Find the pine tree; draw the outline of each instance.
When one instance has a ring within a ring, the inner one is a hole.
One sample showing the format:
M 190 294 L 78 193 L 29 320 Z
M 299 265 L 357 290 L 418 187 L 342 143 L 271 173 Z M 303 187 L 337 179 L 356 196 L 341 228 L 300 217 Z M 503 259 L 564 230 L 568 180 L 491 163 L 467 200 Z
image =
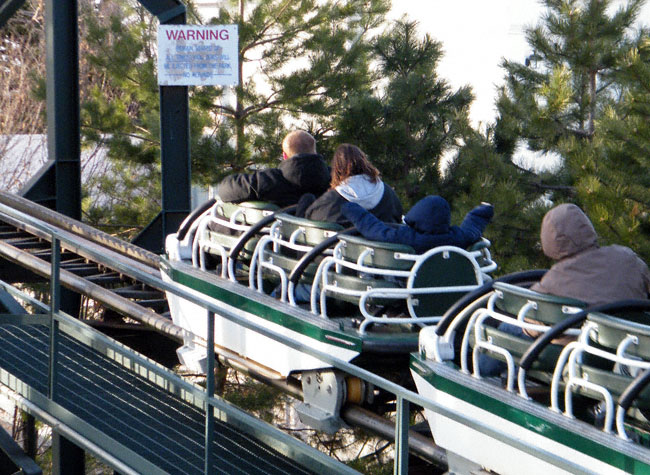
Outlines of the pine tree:
M 650 37 L 646 30 L 643 40 L 638 48 L 631 48 L 620 66 L 620 72 L 617 78 L 622 90 L 621 100 L 607 107 L 597 124 L 599 133 L 588 147 L 578 147 L 571 149 L 569 162 L 578 178 L 576 185 L 579 197 L 591 217 L 598 232 L 607 241 L 626 245 L 637 251 L 646 261 L 650 260 L 650 162 Z
M 436 70 L 442 55 L 442 45 L 427 35 L 419 36 L 416 22 L 403 19 L 389 26 L 386 33 L 376 40 L 373 49 L 378 79 L 373 90 L 363 90 L 354 95 L 342 113 L 338 125 L 338 141 L 349 141 L 361 147 L 380 170 L 386 181 L 400 191 L 405 205 L 412 204 L 424 195 L 438 192 L 441 180 L 441 161 L 446 152 L 458 144 L 468 126 L 468 109 L 473 97 L 468 86 L 454 91 L 444 79 L 439 78 Z
M 81 2 L 80 7 L 80 60 L 82 65 L 80 75 L 81 112 L 80 119 L 83 147 L 100 147 L 106 150 L 106 156 L 112 164 L 110 173 L 91 175 L 84 184 L 84 196 L 82 206 L 85 221 L 95 226 L 120 224 L 129 238 L 150 221 L 160 210 L 160 168 L 159 101 L 155 67 L 155 51 L 156 31 L 151 16 L 136 2 Z M 194 141 L 200 132 L 196 127 L 192 131 Z M 111 227 L 110 232 L 121 231 Z
M 218 115 L 213 131 L 231 139 L 226 146 L 220 141 L 214 167 L 223 175 L 266 164 L 276 164 L 281 152 L 281 142 L 288 129 L 298 127 L 311 131 L 319 141 L 332 130 L 332 121 L 352 93 L 368 87 L 370 79 L 367 69 L 367 36 L 382 23 L 390 4 L 385 0 L 353 0 L 349 2 L 305 0 L 290 2 L 283 0 L 251 1 L 230 1 L 230 7 L 220 9 L 219 16 L 210 21 L 219 24 L 237 23 L 239 27 L 240 55 L 240 82 L 233 105 L 223 101 L 223 89 L 212 88 L 211 97 L 202 104 Z M 327 144 L 319 143 L 320 150 L 327 149 Z
M 489 126 L 484 132 L 474 131 L 465 135 L 463 146 L 450 162 L 440 189 L 440 194 L 450 202 L 452 210 L 452 223 L 459 225 L 466 213 L 481 202 L 492 203 L 496 214 L 483 235 L 491 242 L 491 252 L 499 267 L 496 274 L 500 275 L 537 268 L 548 268 L 550 264 L 541 251 L 539 240 L 539 231 L 542 218 L 547 209 L 543 197 L 545 191 L 539 184 L 538 178 L 534 173 L 514 164 L 508 155 L 503 153 L 496 144 L 493 127 Z
M 505 60 L 502 65 L 506 72 L 506 82 L 501 91 L 497 104 L 499 116 L 496 138 L 512 150 L 516 138 L 524 138 L 531 150 L 560 152 L 560 142 L 565 139 L 591 139 L 596 131 L 596 124 L 604 109 L 620 92 L 617 81 L 618 66 L 634 41 L 633 25 L 645 0 L 631 0 L 612 14 L 613 2 L 609 0 L 544 0 L 547 11 L 539 25 L 526 31 L 526 38 L 533 52 L 524 64 Z
M 499 114 L 494 130 L 495 150 L 514 165 L 519 159 L 519 147 L 523 141 L 529 149 L 560 157 L 560 165 L 543 173 L 531 170 L 522 186 L 539 194 L 521 202 L 513 217 L 525 223 L 532 209 L 537 212 L 563 201 L 572 201 L 583 207 L 592 220 L 604 243 L 626 244 L 648 257 L 647 184 L 648 118 L 646 105 L 648 100 L 647 45 L 648 32 L 642 28 L 634 29 L 643 0 L 630 0 L 614 10 L 614 2 L 603 0 L 545 0 L 547 11 L 540 25 L 527 31 L 527 38 L 533 52 L 524 64 L 508 61 L 502 62 L 507 78 L 496 102 Z M 520 244 L 522 237 L 514 234 L 505 238 Z
M 342 108 L 341 104 L 353 90 L 363 88 L 369 81 L 366 59 L 368 49 L 365 36 L 380 24 L 388 7 L 386 0 L 340 2 L 303 0 L 299 2 L 274 1 L 246 2 L 242 0 L 220 10 L 219 17 L 210 21 L 220 24 L 239 24 L 240 85 L 234 89 L 234 101 L 228 101 L 229 90 L 218 87 L 190 87 L 190 118 L 192 177 L 194 183 L 206 185 L 215 184 L 226 174 L 276 163 L 281 153 L 281 142 L 288 129 L 298 126 L 312 131 L 319 139 L 332 128 L 332 117 Z M 149 197 L 149 209 L 140 209 L 132 218 L 145 225 L 159 209 L 159 107 L 155 45 L 157 21 L 134 0 L 121 0 L 81 9 L 84 56 L 92 67 L 89 74 L 102 79 L 88 85 L 82 101 L 82 131 L 87 144 L 102 144 L 108 148 L 110 158 L 121 162 L 115 175 L 117 193 L 102 202 L 86 200 L 87 215 L 111 220 L 113 206 L 119 209 L 121 200 L 139 202 L 143 196 Z M 111 187 L 104 176 L 95 186 L 110 192 Z M 190 5 L 189 23 L 202 23 Z

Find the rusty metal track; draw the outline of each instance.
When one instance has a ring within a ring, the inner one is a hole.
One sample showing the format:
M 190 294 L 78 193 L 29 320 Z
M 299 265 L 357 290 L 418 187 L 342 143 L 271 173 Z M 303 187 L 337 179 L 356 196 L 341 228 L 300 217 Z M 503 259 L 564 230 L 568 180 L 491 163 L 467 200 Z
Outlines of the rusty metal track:
M 24 213 L 30 215 L 56 227 L 70 232 L 87 240 L 103 246 L 125 256 L 129 256 L 133 259 L 156 269 L 158 268 L 160 261 L 160 257 L 155 254 L 96 229 L 81 222 L 67 217 L 19 196 L 12 194 L 0 191 L 0 203 L 4 204 Z

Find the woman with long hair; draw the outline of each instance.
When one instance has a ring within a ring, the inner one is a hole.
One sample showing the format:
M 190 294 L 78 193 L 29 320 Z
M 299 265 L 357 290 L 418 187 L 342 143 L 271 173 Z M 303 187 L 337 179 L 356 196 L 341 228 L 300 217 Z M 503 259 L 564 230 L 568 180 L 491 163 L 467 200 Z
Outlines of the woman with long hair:
M 299 210 L 297 214 L 316 221 L 336 222 L 345 225 L 350 223 L 341 212 L 341 205 L 347 202 L 352 202 L 358 204 L 384 222 L 401 222 L 403 210 L 400 202 L 394 190 L 380 179 L 380 172 L 368 159 L 364 152 L 353 144 L 342 144 L 337 147 L 332 160 L 332 165 L 330 189 L 306 208 L 307 203 L 313 198 L 304 197 L 299 204 Z

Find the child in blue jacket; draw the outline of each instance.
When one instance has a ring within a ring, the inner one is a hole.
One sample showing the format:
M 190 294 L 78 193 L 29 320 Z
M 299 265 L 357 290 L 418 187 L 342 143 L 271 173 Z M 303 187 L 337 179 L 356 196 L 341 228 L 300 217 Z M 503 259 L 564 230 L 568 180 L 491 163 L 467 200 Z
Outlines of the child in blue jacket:
M 493 216 L 494 210 L 492 205 L 484 203 L 476 207 L 467 214 L 459 227 L 450 225 L 451 212 L 448 202 L 440 196 L 430 195 L 417 202 L 409 211 L 404 218 L 405 225 L 391 226 L 384 223 L 359 205 L 349 202 L 342 205 L 341 210 L 343 215 L 350 220 L 364 237 L 371 240 L 410 245 L 418 254 L 438 246 L 448 245 L 466 248 L 479 240 L 483 232 Z

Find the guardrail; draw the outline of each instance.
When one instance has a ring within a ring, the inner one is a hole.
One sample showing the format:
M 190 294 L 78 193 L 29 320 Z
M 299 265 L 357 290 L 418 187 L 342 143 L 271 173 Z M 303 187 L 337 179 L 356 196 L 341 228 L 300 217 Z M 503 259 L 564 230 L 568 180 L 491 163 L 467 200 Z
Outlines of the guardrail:
M 496 427 L 491 427 L 432 401 L 363 369 L 249 321 L 229 310 L 226 306 L 215 303 L 194 294 L 177 284 L 169 283 L 124 263 L 116 262 L 114 266 L 117 270 L 128 274 L 149 285 L 175 294 L 206 309 L 207 343 L 207 371 L 206 390 L 202 391 L 179 378 L 174 382 L 204 402 L 206 413 L 205 473 L 209 473 L 207 468 L 211 466 L 211 451 L 206 449 L 212 445 L 212 409 L 227 410 L 233 409 L 226 402 L 214 397 L 214 378 L 215 358 L 212 349 L 214 345 L 214 315 L 217 314 L 238 324 L 323 361 L 348 374 L 359 378 L 395 395 L 397 401 L 394 446 L 394 474 L 408 474 L 408 443 L 409 405 L 413 403 L 440 414 L 514 447 L 533 454 L 537 457 L 561 468 L 576 473 L 585 472 L 584 468 L 563 459 L 553 453 L 538 447 L 532 447 Z M 52 324 L 52 352 L 50 360 L 50 389 L 56 377 L 56 364 L 57 320 L 72 318 L 59 311 L 58 305 L 60 292 L 59 273 L 60 243 L 74 244 L 72 240 L 51 226 L 4 205 L 0 204 L 0 216 L 7 215 L 42 230 L 52 236 L 53 257 L 50 284 L 52 295 L 49 311 Z M 261 422 L 242 412 L 237 415 L 239 422 L 255 429 L 264 442 L 291 444 L 289 434 L 279 440 L 272 439 L 268 428 Z M 140 363 L 154 371 L 160 371 L 149 360 L 142 358 Z M 100 253 L 90 248 L 85 250 L 90 256 L 101 258 Z

